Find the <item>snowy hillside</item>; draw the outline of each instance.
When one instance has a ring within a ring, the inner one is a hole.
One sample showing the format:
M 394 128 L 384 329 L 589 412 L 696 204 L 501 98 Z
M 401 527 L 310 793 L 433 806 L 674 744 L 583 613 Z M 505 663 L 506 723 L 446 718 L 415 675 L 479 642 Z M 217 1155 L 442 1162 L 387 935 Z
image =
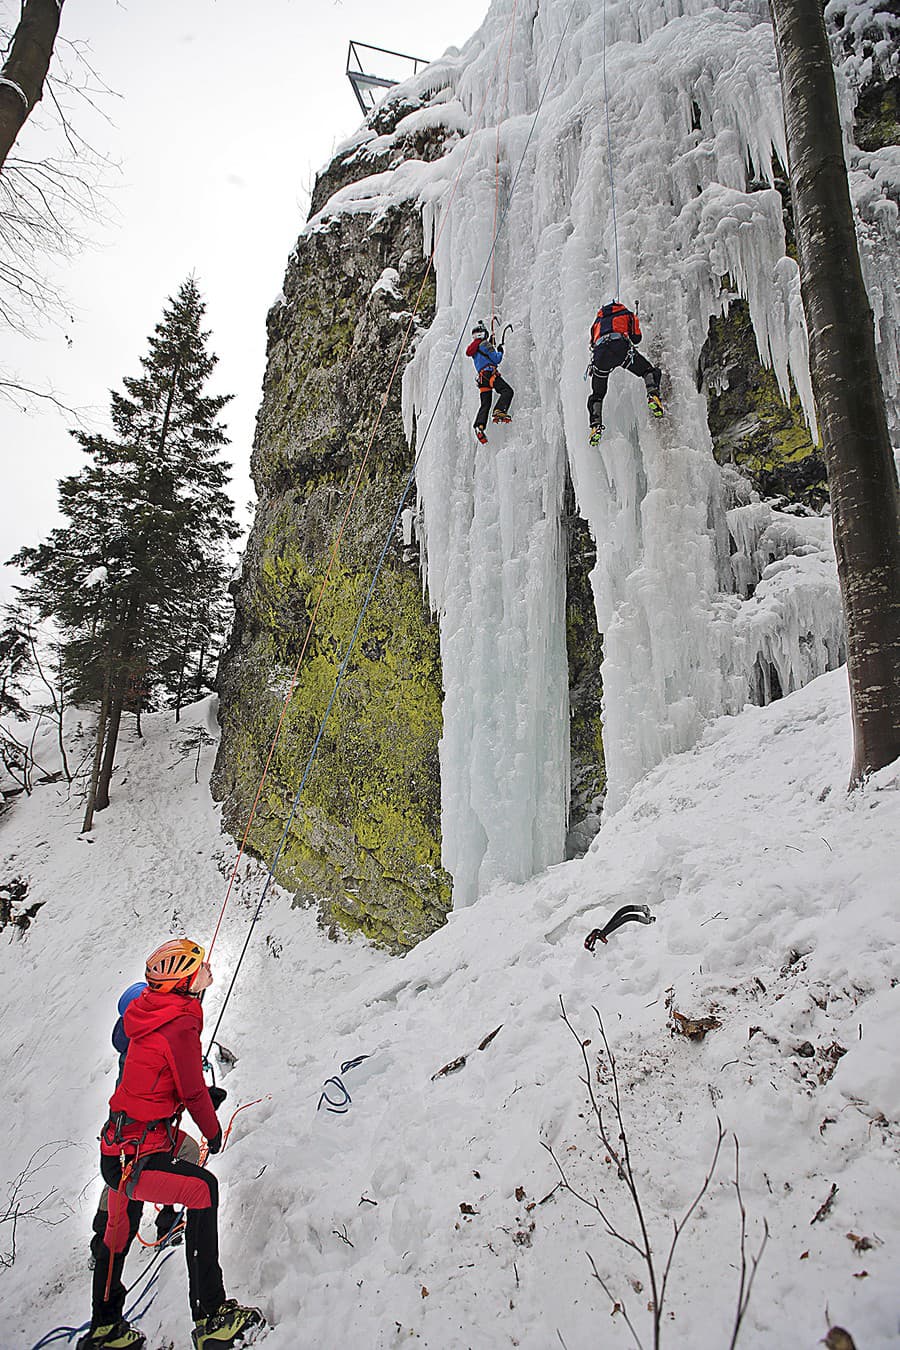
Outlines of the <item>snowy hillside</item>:
M 850 743 L 844 671 L 835 671 L 774 705 L 713 723 L 696 749 L 660 763 L 602 829 L 589 854 L 462 910 L 402 961 L 351 941 L 330 942 L 284 897 L 268 901 L 220 1034 L 238 1061 L 225 1075 L 226 1114 L 241 1102 L 268 1098 L 242 1113 L 215 1170 L 223 1181 L 222 1250 L 228 1292 L 261 1305 L 275 1325 L 266 1350 L 382 1350 L 412 1343 L 440 1350 L 625 1348 L 632 1336 L 592 1275 L 587 1255 L 649 1345 L 648 1278 L 637 1256 L 608 1236 L 598 1215 L 560 1187 L 549 1143 L 574 1188 L 599 1197 L 629 1236 L 635 1225 L 588 1109 L 578 1045 L 559 1019 L 560 995 L 594 1066 L 600 1041 L 592 1006 L 599 1008 L 617 1059 L 630 1151 L 659 1261 L 671 1222 L 694 1198 L 711 1157 L 717 1118 L 741 1140 L 741 1189 L 748 1214 L 748 1256 L 758 1249 L 764 1219 L 771 1230 L 740 1343 L 744 1350 L 813 1350 L 831 1321 L 848 1327 L 861 1350 L 897 1345 L 900 955 L 900 772 L 888 769 L 850 798 L 845 793 Z M 25 906 L 42 901 L 29 927 L 0 935 L 0 1011 L 7 1127 L 2 1183 L 37 1161 L 24 1191 L 43 1202 L 37 1216 L 19 1219 L 14 1264 L 0 1271 L 4 1346 L 27 1350 L 54 1327 L 79 1325 L 89 1315 L 88 1237 L 97 1196 L 95 1139 L 115 1072 L 108 1039 L 118 993 L 140 975 L 142 957 L 171 931 L 209 939 L 234 855 L 207 796 L 215 706 L 203 702 L 176 728 L 168 715 L 148 718 L 146 739 L 122 745 L 111 807 L 88 840 L 77 836 L 81 808 L 58 786 L 42 786 L 0 816 L 1 883 L 26 878 Z M 730 1341 L 738 1277 L 739 1223 L 729 1136 L 715 1177 L 676 1253 L 661 1344 L 692 1350 L 725 1350 Z M 190 1344 L 183 1257 L 175 1251 L 138 1310 L 152 1350 Z M 205 1004 L 212 1025 L 262 882 L 258 867 L 245 865 L 213 957 L 216 982 Z M 655 924 L 623 927 L 590 956 L 582 939 L 626 901 L 650 905 Z M 316 1110 L 325 1080 L 359 1054 L 370 1058 L 342 1075 L 351 1100 L 344 1114 Z M 675 1012 L 720 1023 L 700 1042 L 672 1034 L 666 999 Z M 133 1280 L 150 1257 L 133 1251 L 127 1273 Z M 605 1101 L 610 1077 L 602 1064 L 596 1090 Z M 12 1227 L 4 1222 L 0 1242 L 8 1258 Z M 434 1077 L 465 1054 L 465 1065 Z

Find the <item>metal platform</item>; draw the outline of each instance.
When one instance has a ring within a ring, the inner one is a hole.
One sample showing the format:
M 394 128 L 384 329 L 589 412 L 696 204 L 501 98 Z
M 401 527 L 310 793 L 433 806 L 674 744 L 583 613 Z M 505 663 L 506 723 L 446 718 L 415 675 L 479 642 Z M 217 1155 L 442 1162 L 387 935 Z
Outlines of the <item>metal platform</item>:
M 415 74 L 428 63 L 425 59 L 417 58 L 401 53 L 351 40 L 349 44 L 346 72 L 364 116 L 370 113 L 382 96 L 384 90 Z M 375 53 L 378 57 L 374 61 L 369 57 L 363 58 L 362 53 Z

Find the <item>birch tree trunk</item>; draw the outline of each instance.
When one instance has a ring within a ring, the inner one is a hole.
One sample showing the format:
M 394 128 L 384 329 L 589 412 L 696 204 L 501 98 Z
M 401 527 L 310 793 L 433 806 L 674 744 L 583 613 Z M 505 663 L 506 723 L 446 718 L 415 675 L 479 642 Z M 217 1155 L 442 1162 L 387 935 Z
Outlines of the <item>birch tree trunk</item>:
M 20 21 L 16 29 L 8 57 L 0 71 L 0 168 L 2 168 L 20 130 L 41 98 L 59 26 L 63 0 L 25 0 Z
M 854 741 L 850 787 L 900 756 L 900 492 L 887 427 L 882 386 L 875 351 L 873 319 L 862 275 L 848 183 L 832 62 L 820 0 L 771 0 L 783 101 L 803 303 L 809 334 L 811 374 L 830 487 L 836 557 L 848 638 L 848 662 Z

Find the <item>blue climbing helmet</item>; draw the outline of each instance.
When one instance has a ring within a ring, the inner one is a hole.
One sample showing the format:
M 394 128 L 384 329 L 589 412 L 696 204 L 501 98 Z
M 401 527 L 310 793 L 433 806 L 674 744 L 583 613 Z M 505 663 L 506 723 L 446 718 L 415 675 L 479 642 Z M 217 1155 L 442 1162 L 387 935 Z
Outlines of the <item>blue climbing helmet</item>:
M 147 987 L 146 982 L 142 981 L 130 985 L 121 995 L 118 1001 L 117 1010 L 120 1017 L 123 1015 L 126 1009 L 132 1001 L 140 995 Z

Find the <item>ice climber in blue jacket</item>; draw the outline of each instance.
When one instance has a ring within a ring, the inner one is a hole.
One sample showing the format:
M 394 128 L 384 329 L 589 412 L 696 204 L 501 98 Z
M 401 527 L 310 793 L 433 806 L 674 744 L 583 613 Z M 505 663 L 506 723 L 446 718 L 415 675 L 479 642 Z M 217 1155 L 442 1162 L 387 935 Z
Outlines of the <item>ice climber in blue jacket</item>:
M 480 405 L 474 424 L 475 435 L 479 442 L 486 443 L 487 438 L 485 430 L 493 399 L 494 392 L 499 396 L 493 412 L 493 423 L 504 424 L 512 421 L 508 411 L 514 394 L 512 387 L 500 376 L 498 368 L 503 358 L 503 343 L 498 344 L 496 349 L 491 345 L 489 332 L 485 324 L 481 322 L 471 330 L 473 339 L 465 351 L 475 364 L 476 380 L 480 394 Z

